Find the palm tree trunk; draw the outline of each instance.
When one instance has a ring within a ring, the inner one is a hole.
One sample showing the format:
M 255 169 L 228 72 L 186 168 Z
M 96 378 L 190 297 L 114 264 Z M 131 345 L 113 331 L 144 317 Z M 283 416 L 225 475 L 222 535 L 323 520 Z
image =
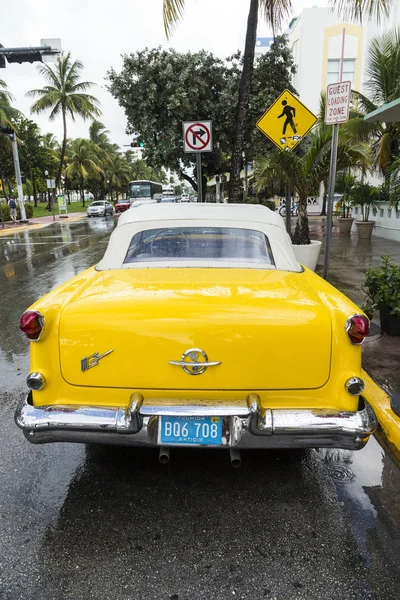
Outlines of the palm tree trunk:
M 240 193 L 240 174 L 242 162 L 242 155 L 248 110 L 248 106 L 253 69 L 258 19 L 259 0 L 251 0 L 248 18 L 245 48 L 243 59 L 243 66 L 240 83 L 238 104 L 237 108 L 234 140 L 233 144 L 232 161 L 230 174 L 229 193 L 229 202 L 238 202 L 241 200 Z
M 31 174 L 32 188 L 34 199 L 34 206 L 37 207 L 38 205 L 38 199 L 36 185 L 35 177 L 34 172 L 35 171 L 31 170 Z
M 293 236 L 292 237 L 292 243 L 301 245 L 310 244 L 309 229 L 307 213 L 307 196 L 303 195 L 300 195 L 299 200 L 298 214 L 298 218 Z
M 62 111 L 63 125 L 63 139 L 62 143 L 60 159 L 60 163 L 56 179 L 56 190 L 59 187 L 61 179 L 66 148 L 67 138 L 67 137 L 66 115 L 64 107 Z
M 84 187 L 84 181 L 82 176 L 80 179 L 80 194 L 83 208 L 84 207 L 85 207 Z

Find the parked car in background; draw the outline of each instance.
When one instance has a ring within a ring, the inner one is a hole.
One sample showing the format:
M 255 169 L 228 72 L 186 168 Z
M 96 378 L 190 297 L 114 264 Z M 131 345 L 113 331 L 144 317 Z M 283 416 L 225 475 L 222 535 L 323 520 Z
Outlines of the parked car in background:
M 183 193 L 180 197 L 180 201 L 183 202 L 188 202 L 190 201 L 189 196 L 189 194 L 185 193 Z
M 117 201 L 114 206 L 115 212 L 118 213 L 123 212 L 129 209 L 131 205 L 131 202 L 129 198 L 125 199 L 122 199 Z
M 101 201 L 95 201 L 90 204 L 87 209 L 87 216 L 89 217 L 102 216 L 113 215 L 113 207 L 109 201 L 105 200 Z
M 64 441 L 160 447 L 160 460 L 167 462 L 171 446 L 215 447 L 229 450 L 232 463 L 239 465 L 241 448 L 339 448 L 355 450 L 362 448 L 376 428 L 376 417 L 362 397 L 361 343 L 368 334 L 369 320 L 358 307 L 334 287 L 297 262 L 282 217 L 261 205 L 185 204 L 142 205 L 121 215 L 102 260 L 34 303 L 21 317 L 20 327 L 31 342 L 30 374 L 27 379 L 29 392 L 16 409 L 16 422 L 31 443 Z

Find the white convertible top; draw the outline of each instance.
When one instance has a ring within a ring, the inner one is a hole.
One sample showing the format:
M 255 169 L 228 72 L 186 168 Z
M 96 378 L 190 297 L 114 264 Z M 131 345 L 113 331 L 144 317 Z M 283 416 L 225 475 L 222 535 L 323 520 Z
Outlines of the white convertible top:
M 294 254 L 290 238 L 286 232 L 283 220 L 281 216 L 262 205 L 238 204 L 183 203 L 156 203 L 130 207 L 119 219 L 118 225 L 112 234 L 104 256 L 97 266 L 97 270 L 109 270 L 125 268 L 139 268 L 200 267 L 265 268 L 287 271 L 300 272 L 302 268 L 297 261 Z M 124 264 L 125 258 L 134 235 L 142 231 L 163 228 L 184 227 L 222 227 L 247 229 L 263 232 L 268 238 L 275 264 L 267 267 L 255 263 L 238 265 L 234 262 L 223 264 L 219 261 L 206 260 L 194 263 L 190 260 L 184 260 L 171 264 L 167 261 L 159 262 L 135 262 Z
M 125 212 L 119 219 L 118 226 L 133 223 L 156 220 L 160 221 L 165 219 L 170 220 L 204 219 L 205 220 L 233 220 L 270 224 L 285 229 L 283 219 L 276 213 L 262 205 L 240 204 L 191 203 L 145 203 Z

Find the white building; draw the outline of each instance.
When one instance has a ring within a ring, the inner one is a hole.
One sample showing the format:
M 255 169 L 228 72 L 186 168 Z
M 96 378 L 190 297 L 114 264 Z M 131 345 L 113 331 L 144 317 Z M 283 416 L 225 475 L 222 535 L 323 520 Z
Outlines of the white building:
M 378 24 L 375 20 L 365 21 L 362 26 L 358 23 L 344 22 L 338 15 L 327 8 L 315 7 L 303 9 L 301 13 L 291 21 L 288 32 L 289 40 L 297 70 L 292 82 L 302 102 L 315 114 L 319 114 L 320 93 L 326 90 L 327 84 L 339 81 L 339 74 L 343 35 L 343 28 L 345 32 L 343 81 L 351 81 L 352 88 L 368 96 L 368 90 L 365 85 L 367 78 L 366 71 L 369 47 L 372 39 L 385 33 L 390 29 L 400 25 L 400 0 L 393 0 L 393 5 L 390 15 Z M 374 235 L 400 241 L 400 211 L 391 210 L 387 205 L 382 205 L 372 217 L 376 222 Z M 310 212 L 319 211 L 319 206 L 311 207 Z M 373 183 L 377 185 L 381 182 L 375 177 Z M 354 218 L 360 218 L 356 208 Z
M 345 36 L 343 80 L 350 80 L 353 89 L 365 93 L 366 69 L 368 49 L 373 38 L 383 34 L 392 28 L 400 24 L 400 0 L 393 0 L 393 7 L 389 18 L 385 18 L 378 26 L 375 20 L 365 21 L 362 25 L 343 21 L 338 15 L 327 8 L 314 7 L 303 9 L 299 16 L 293 19 L 289 26 L 289 45 L 292 50 L 297 70 L 293 80 L 293 85 L 303 103 L 314 112 L 318 112 L 320 95 L 321 91 L 326 89 L 327 84 L 334 83 L 339 80 L 340 59 L 341 55 L 343 29 L 345 29 Z

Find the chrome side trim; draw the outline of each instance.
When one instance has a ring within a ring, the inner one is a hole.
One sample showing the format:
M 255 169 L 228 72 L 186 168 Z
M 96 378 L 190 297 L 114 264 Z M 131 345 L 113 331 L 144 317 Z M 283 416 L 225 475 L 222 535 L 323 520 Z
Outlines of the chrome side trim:
M 222 447 L 253 448 L 307 448 L 330 447 L 356 450 L 362 448 L 377 428 L 376 416 L 368 404 L 358 412 L 319 410 L 260 409 L 259 399 L 256 394 L 249 394 L 248 405 L 226 407 L 227 413 L 222 414 L 223 405 L 207 407 L 201 405 L 164 407 L 156 406 L 146 407 L 142 394 L 133 393 L 128 407 L 71 406 L 55 406 L 34 407 L 31 393 L 18 404 L 15 416 L 16 425 L 21 428 L 29 441 L 33 443 L 43 443 L 60 441 L 158 447 L 158 435 L 159 417 L 166 415 L 205 415 L 211 414 L 223 416 L 223 436 Z

